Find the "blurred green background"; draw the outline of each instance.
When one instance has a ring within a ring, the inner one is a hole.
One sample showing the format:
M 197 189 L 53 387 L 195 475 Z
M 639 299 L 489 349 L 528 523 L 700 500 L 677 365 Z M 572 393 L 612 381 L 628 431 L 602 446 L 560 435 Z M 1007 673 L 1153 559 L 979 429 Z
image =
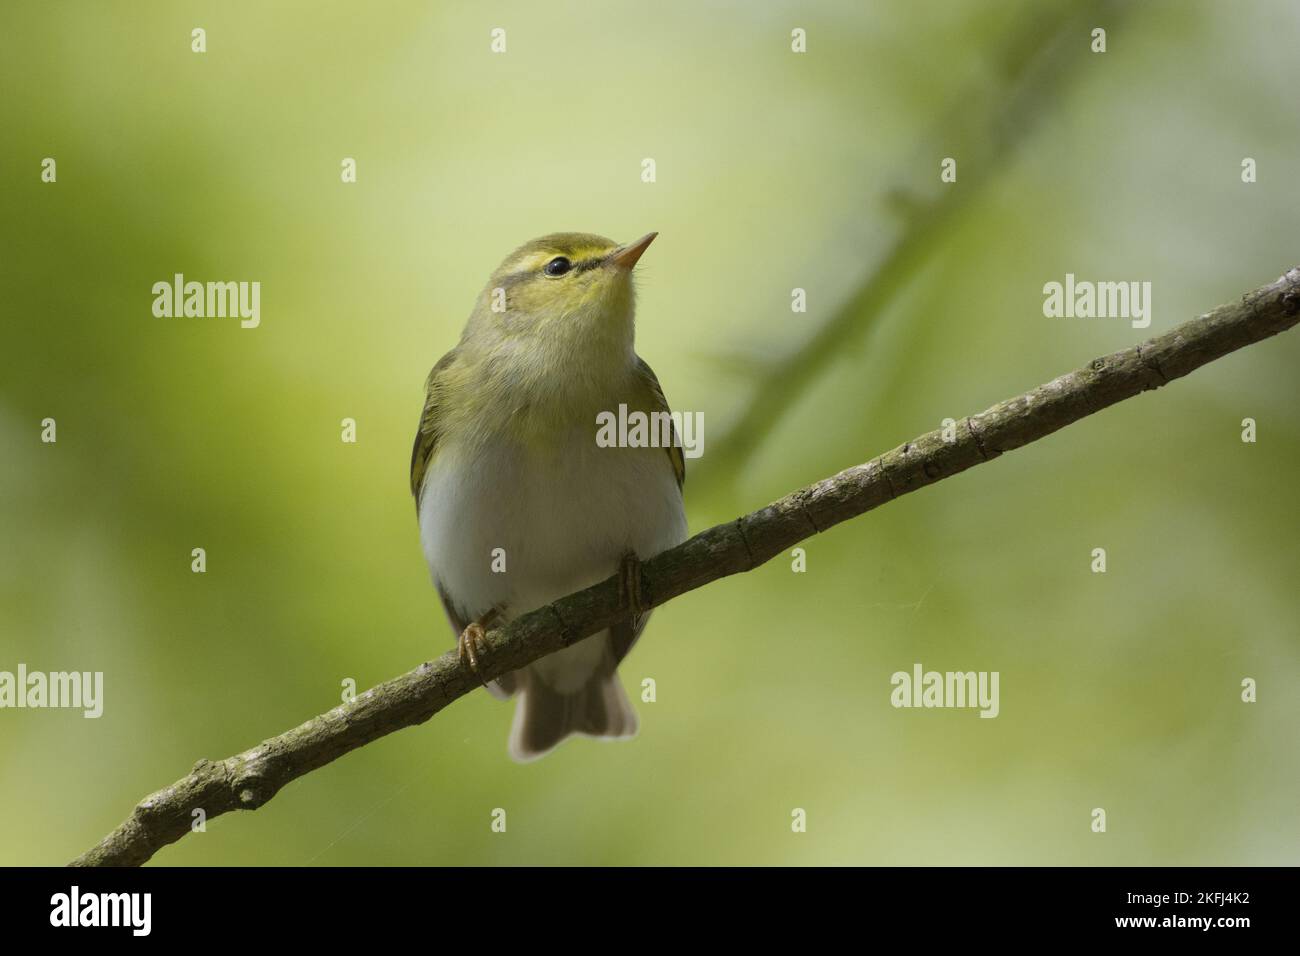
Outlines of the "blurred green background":
M 0 670 L 104 670 L 105 713 L 0 710 L 0 863 L 64 863 L 97 841 L 146 793 L 338 704 L 343 678 L 366 688 L 452 646 L 418 543 L 406 472 L 427 369 L 454 341 L 489 271 L 518 243 L 553 230 L 591 230 L 622 240 L 662 232 L 640 267 L 638 344 L 676 408 L 705 413 L 706 452 L 686 481 L 690 526 L 697 531 L 1200 313 L 1300 264 L 1300 125 L 1294 122 L 1300 14 L 1293 3 L 673 3 L 44 3 L 7 1 L 0 12 Z M 806 543 L 808 572 L 793 574 L 787 557 L 664 606 L 621 671 L 635 701 L 642 678 L 658 681 L 636 741 L 606 746 L 578 739 L 535 765 L 513 765 L 504 750 L 512 709 L 480 692 L 291 785 L 260 812 L 224 816 L 154 858 L 164 864 L 1295 864 L 1300 780 L 1297 506 L 1300 335 L 1292 332 Z M 884 261 L 894 272 L 881 310 L 851 318 L 746 460 L 727 444 L 728 426 Z M 891 708 L 889 676 L 919 661 L 928 669 L 1001 671 L 1001 716 Z M 150 286 L 179 272 L 192 279 L 261 281 L 261 328 L 243 331 L 233 319 L 154 319 Z M 1043 318 L 1041 286 L 1065 276 L 1153 282 L 1154 323 Z M 888 254 L 920 222 L 932 223 L 910 254 Z M 958 183 L 939 184 L 942 157 L 958 158 Z M 1091 27 L 1108 28 L 1108 52 L 1089 52 Z M 1259 703 L 1240 702 L 1242 677 L 1259 680 Z M 1092 548 L 1108 549 L 1108 573 L 1090 573 Z M 341 418 L 358 420 L 357 444 L 340 442 Z M 208 573 L 190 573 L 193 547 L 207 548 Z M 1107 809 L 1108 833 L 1090 832 L 1091 808 Z M 40 443 L 44 417 L 58 420 L 58 444 Z M 1258 161 L 1258 183 L 1241 183 L 1242 157 Z M 190 52 L 191 28 L 207 29 L 207 53 Z M 358 182 L 340 183 L 342 158 L 357 159 Z M 1256 445 L 1239 440 L 1245 416 L 1259 421 Z M 489 51 L 491 28 L 507 29 L 507 52 Z M 808 811 L 808 833 L 791 833 L 792 808 Z M 790 312 L 792 288 L 807 289 L 808 312 Z M 508 810 L 508 833 L 490 832 L 494 807 Z M 39 181 L 45 156 L 57 159 L 57 184 Z M 807 53 L 790 52 L 792 28 L 807 30 Z M 657 182 L 640 181 L 643 158 L 657 160 Z

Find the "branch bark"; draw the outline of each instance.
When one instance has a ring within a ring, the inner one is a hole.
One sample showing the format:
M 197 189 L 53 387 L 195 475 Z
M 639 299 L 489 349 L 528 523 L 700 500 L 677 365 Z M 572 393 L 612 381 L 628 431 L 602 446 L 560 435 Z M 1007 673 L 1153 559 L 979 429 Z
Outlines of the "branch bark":
M 1147 342 L 1107 356 L 961 421 L 951 442 L 934 430 L 871 460 L 799 490 L 755 512 L 697 534 L 683 544 L 643 562 L 642 600 L 655 607 L 720 578 L 754 569 L 807 537 L 1041 438 L 1109 406 L 1177 379 L 1216 359 L 1300 323 L 1300 267 L 1296 267 L 1277 280 Z M 460 697 L 480 686 L 478 678 L 450 652 L 251 749 L 220 761 L 200 760 L 187 776 L 142 800 L 121 825 L 71 865 L 140 865 L 190 831 L 194 810 L 203 810 L 208 819 L 233 810 L 255 810 L 270 801 L 285 785 L 380 737 L 423 722 Z M 488 651 L 480 669 L 487 680 L 515 669 L 614 624 L 623 615 L 616 576 L 527 614 L 485 635 Z

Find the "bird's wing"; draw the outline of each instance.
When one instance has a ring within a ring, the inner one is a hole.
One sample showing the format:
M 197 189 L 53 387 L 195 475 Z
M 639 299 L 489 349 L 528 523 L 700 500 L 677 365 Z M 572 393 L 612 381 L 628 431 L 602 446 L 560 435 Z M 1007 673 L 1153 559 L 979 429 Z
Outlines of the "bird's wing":
M 620 663 L 630 651 L 644 629 L 651 612 L 647 612 L 632 621 L 619 622 L 610 628 L 610 642 L 615 664 Z M 661 386 L 651 367 L 643 360 L 638 357 L 637 371 L 648 389 L 655 412 L 670 412 L 669 406 Z M 672 442 L 666 449 L 678 486 L 682 488 L 685 478 L 685 465 L 684 454 L 674 426 L 670 426 L 672 430 Z
M 439 379 L 456 361 L 457 354 L 454 348 L 441 358 L 431 371 L 426 382 L 426 399 L 412 448 L 410 481 L 418 515 L 426 472 L 436 447 L 440 432 L 439 404 L 442 394 Z M 463 618 L 445 591 L 438 584 L 437 591 L 454 635 L 459 636 L 470 622 Z M 512 672 L 488 683 L 488 688 L 495 696 L 503 698 L 511 696 L 517 690 L 517 676 Z
M 426 382 L 426 397 L 418 428 L 415 437 L 412 451 L 410 477 L 411 490 L 415 500 L 418 514 L 425 475 L 439 436 L 439 403 L 442 391 L 439 384 L 439 377 L 456 362 L 457 352 L 453 349 L 444 355 L 433 367 Z
M 468 626 L 470 622 L 462 617 L 452 601 L 440 585 L 436 585 L 436 589 L 454 636 L 459 637 Z
M 654 412 L 670 412 L 670 408 L 658 379 L 649 365 L 642 358 L 637 358 L 637 371 L 650 394 Z M 673 439 L 665 450 L 669 456 L 679 489 L 683 485 L 685 478 L 685 463 L 683 451 L 674 425 L 670 424 Z

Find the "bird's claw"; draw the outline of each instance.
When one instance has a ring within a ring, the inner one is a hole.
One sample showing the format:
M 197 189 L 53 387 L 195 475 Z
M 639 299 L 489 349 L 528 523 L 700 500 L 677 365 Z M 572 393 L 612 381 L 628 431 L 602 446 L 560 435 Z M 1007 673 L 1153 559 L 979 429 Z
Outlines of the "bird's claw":
M 479 656 L 485 654 L 485 648 L 483 644 L 485 633 L 483 626 L 478 622 L 473 622 L 467 626 L 458 638 L 458 655 L 461 662 L 468 665 L 474 673 L 478 675 Z
M 488 649 L 485 643 L 486 629 L 498 615 L 498 610 L 494 608 L 466 627 L 459 636 L 457 642 L 458 656 L 461 663 L 467 665 L 484 686 L 488 686 L 479 672 L 480 658 L 486 657 Z

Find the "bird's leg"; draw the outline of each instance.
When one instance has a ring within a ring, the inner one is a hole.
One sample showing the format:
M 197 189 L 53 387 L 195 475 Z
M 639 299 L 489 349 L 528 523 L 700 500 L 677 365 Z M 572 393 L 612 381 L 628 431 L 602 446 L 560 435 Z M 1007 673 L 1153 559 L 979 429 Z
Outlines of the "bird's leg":
M 628 551 L 622 558 L 619 573 L 619 597 L 621 605 L 627 609 L 634 624 L 648 609 L 643 606 L 641 564 L 640 559 L 634 551 Z
M 458 637 L 458 655 L 461 662 L 467 664 L 478 677 L 479 657 L 485 654 L 486 649 L 483 643 L 486 629 L 498 616 L 500 609 L 493 607 L 467 626 Z

